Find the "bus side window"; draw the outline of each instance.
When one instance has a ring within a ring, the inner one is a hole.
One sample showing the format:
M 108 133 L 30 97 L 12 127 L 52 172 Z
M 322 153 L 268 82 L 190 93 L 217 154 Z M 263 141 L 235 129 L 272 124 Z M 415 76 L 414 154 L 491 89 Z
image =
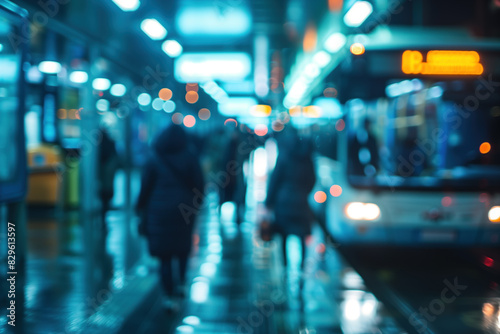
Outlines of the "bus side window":
M 321 131 L 316 137 L 315 141 L 315 145 L 319 154 L 334 160 L 337 160 L 337 136 L 335 132 L 325 131 Z

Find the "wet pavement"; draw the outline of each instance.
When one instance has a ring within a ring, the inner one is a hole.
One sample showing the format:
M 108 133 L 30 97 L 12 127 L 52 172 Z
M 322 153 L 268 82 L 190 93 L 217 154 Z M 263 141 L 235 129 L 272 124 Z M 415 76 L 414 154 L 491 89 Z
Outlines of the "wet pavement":
M 135 221 L 128 224 L 124 212 L 112 211 L 107 214 L 107 228 L 103 229 L 99 219 L 84 222 L 77 212 L 66 212 L 58 218 L 30 218 L 28 224 L 28 255 L 24 295 L 26 308 L 18 312 L 18 333 L 115 333 L 187 332 L 202 333 L 363 333 L 402 333 L 395 323 L 392 316 L 371 292 L 367 291 L 362 279 L 341 259 L 334 246 L 326 243 L 319 227 L 308 240 L 304 276 L 299 275 L 300 242 L 290 239 L 289 270 L 285 271 L 282 265 L 279 239 L 264 244 L 257 235 L 255 211 L 248 209 L 245 222 L 237 226 L 230 206 L 224 209 L 220 217 L 218 207 L 209 204 L 197 225 L 194 248 L 188 270 L 188 296 L 177 313 L 168 313 L 162 306 L 161 290 L 158 283 L 158 263 L 147 255 L 145 240 L 127 229 L 133 229 Z M 1 331 L 6 329 L 5 318 L 2 318 Z M 215 204 L 216 196 L 209 197 L 209 203 Z M 305 283 L 301 292 L 301 279 Z
M 236 225 L 233 206 L 225 205 L 219 213 L 216 194 L 207 196 L 208 204 L 197 222 L 194 247 L 188 270 L 187 296 L 177 313 L 167 312 L 162 305 L 162 295 L 158 278 L 158 262 L 147 254 L 145 240 L 136 233 L 136 220 L 128 220 L 124 211 L 115 210 L 108 213 L 105 230 L 97 217 L 92 221 L 82 220 L 78 212 L 66 212 L 56 218 L 30 215 L 28 226 L 28 248 L 27 267 L 24 292 L 17 297 L 26 307 L 18 309 L 18 332 L 31 333 L 337 333 L 363 334 L 370 333 L 499 333 L 498 318 L 498 272 L 494 270 L 498 250 L 478 250 L 475 257 L 458 249 L 409 249 L 381 247 L 353 247 L 332 243 L 319 227 L 315 227 L 307 245 L 304 274 L 299 274 L 300 246 L 298 238 L 289 240 L 289 269 L 282 266 L 280 237 L 266 244 L 258 238 L 255 206 L 249 206 L 243 223 Z M 2 317 L 0 332 L 5 332 L 7 325 Z M 493 262 L 488 262 L 483 254 L 490 256 Z
M 31 210 L 27 225 L 28 251 L 25 275 L 17 275 L 25 282 L 17 282 L 18 286 L 25 285 L 24 290 L 16 292 L 16 301 L 19 306 L 24 299 L 24 308 L 18 308 L 16 313 L 16 331 L 24 333 L 71 333 L 78 332 L 92 314 L 124 286 L 127 271 L 132 267 L 127 264 L 137 262 L 145 253 L 140 240 L 132 241 L 125 237 L 126 221 L 124 213 L 119 211 L 112 211 L 107 213 L 107 228 L 103 229 L 99 216 L 89 222 L 81 218 L 77 211 L 64 212 L 61 216 L 51 210 L 47 215 L 46 211 Z M 0 332 L 7 329 L 4 316 L 0 321 Z
M 447 249 L 439 248 L 410 248 L 368 247 L 343 249 L 342 252 L 366 280 L 368 284 L 389 306 L 397 309 L 404 325 L 412 333 L 462 333 L 466 334 L 483 333 L 493 334 L 500 333 L 499 318 L 498 314 L 500 295 L 498 272 L 490 270 L 494 263 L 486 260 L 486 256 L 471 256 L 471 251 L 458 248 Z M 477 249 L 478 254 L 487 254 L 493 258 L 498 258 L 498 250 L 489 249 L 483 250 Z
M 211 210 L 204 215 L 198 225 L 198 246 L 189 267 L 190 297 L 184 301 L 182 309 L 176 314 L 170 314 L 162 308 L 160 295 L 146 318 L 137 320 L 138 333 L 160 332 L 183 333 L 378 333 L 403 333 L 385 307 L 366 288 L 360 276 L 342 260 L 332 245 L 325 245 L 320 229 L 315 229 L 314 235 L 309 239 L 305 265 L 304 288 L 300 290 L 299 260 L 300 254 L 298 240 L 291 240 L 292 249 L 289 253 L 290 269 L 285 272 L 279 250 L 280 240 L 264 244 L 258 237 L 256 233 L 254 212 L 247 212 L 247 220 L 239 226 L 234 223 L 234 219 L 219 218 L 217 210 Z

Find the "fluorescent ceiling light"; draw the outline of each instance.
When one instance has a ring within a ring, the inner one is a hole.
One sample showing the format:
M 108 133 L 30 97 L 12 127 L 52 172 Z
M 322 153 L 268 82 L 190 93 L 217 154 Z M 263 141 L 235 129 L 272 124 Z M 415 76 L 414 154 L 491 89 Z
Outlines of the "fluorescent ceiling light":
M 302 98 L 308 87 L 307 79 L 304 77 L 299 77 L 294 83 L 289 91 L 285 97 L 284 102 L 284 106 L 289 109 L 292 107 L 297 105 L 297 104 Z
M 183 50 L 183 48 L 177 41 L 173 40 L 166 40 L 162 45 L 162 49 L 168 56 L 172 58 L 176 58 L 182 54 Z
M 320 72 L 320 68 L 315 63 L 311 63 L 307 65 L 304 70 L 305 77 L 311 79 L 311 80 L 319 76 Z
M 88 75 L 86 72 L 82 71 L 75 71 L 71 73 L 69 78 L 71 82 L 75 83 L 80 84 L 86 83 L 88 80 Z
M 160 40 L 166 37 L 167 35 L 167 30 L 155 19 L 146 19 L 142 21 L 141 26 L 141 30 L 152 39 L 155 40 Z
M 347 26 L 352 27 L 359 27 L 368 17 L 373 11 L 373 7 L 372 4 L 366 1 L 357 1 L 347 12 L 344 17 L 344 22 Z
M 258 35 L 260 36 L 255 37 L 254 44 L 254 76 L 255 92 L 258 97 L 263 98 L 267 96 L 269 92 L 269 63 L 268 59 L 269 51 L 269 37 L 262 35 Z
M 258 101 L 254 98 L 248 97 L 237 97 L 233 98 L 229 98 L 226 102 L 218 104 L 219 113 L 224 116 L 232 117 L 239 116 L 249 116 L 252 107 L 257 105 Z
M 112 96 L 120 97 L 125 95 L 127 90 L 126 86 L 122 84 L 114 84 L 111 88 L 110 92 Z
M 240 36 L 249 34 L 252 29 L 252 21 L 248 10 L 242 9 L 235 6 L 231 6 L 226 10 L 222 11 L 216 6 L 187 6 L 180 9 L 177 15 L 176 23 L 177 29 L 181 35 L 188 36 L 204 35 L 233 36 Z
M 324 43 L 324 46 L 327 51 L 331 53 L 335 53 L 341 49 L 345 44 L 346 42 L 346 38 L 344 34 L 336 32 L 338 33 L 334 33 L 328 37 Z
M 44 61 L 39 64 L 38 68 L 40 72 L 48 74 L 56 74 L 60 72 L 62 67 L 60 63 L 53 61 Z
M 343 113 L 342 112 L 342 107 L 337 98 L 327 98 L 321 97 L 323 98 L 316 98 L 314 101 L 314 105 L 320 107 L 322 111 L 322 117 L 331 118 L 338 118 L 342 117 Z
M 93 88 L 93 89 L 103 91 L 107 90 L 110 88 L 111 84 L 110 80 L 105 78 L 97 78 L 95 79 L 94 79 L 92 84 Z
M 256 106 L 252 106 L 250 112 L 251 115 L 257 117 L 267 117 L 271 115 L 272 111 L 272 107 L 268 105 L 254 105 Z
M 227 94 L 224 90 L 220 88 L 217 92 L 212 95 L 213 99 L 218 103 L 222 103 L 226 102 L 228 98 L 229 98 Z
M 140 1 L 138 0 L 112 0 L 120 9 L 127 12 L 128 11 L 134 11 L 138 9 L 140 5 Z
M 205 83 L 200 86 L 205 90 L 205 92 L 210 95 L 211 95 L 215 93 L 219 87 L 214 81 L 209 81 Z
M 287 109 L 289 109 L 295 106 L 295 102 L 289 99 L 290 98 L 285 98 L 283 102 L 284 107 Z
M 329 64 L 331 60 L 331 55 L 324 51 L 318 51 L 313 57 L 313 62 L 319 66 L 320 68 L 324 68 L 325 67 Z
M 202 89 L 208 94 L 218 103 L 223 103 L 227 101 L 228 97 L 227 93 L 213 81 L 209 81 L 201 85 Z
M 254 83 L 250 80 L 246 80 L 248 81 L 228 82 L 222 84 L 222 88 L 227 92 L 231 94 L 240 95 L 249 95 L 253 93 L 254 91 Z
M 193 53 L 187 54 L 185 53 L 176 60 L 174 70 L 176 79 L 181 82 L 204 82 L 212 80 L 231 81 L 237 81 L 245 79 L 251 72 L 251 60 L 249 55 L 245 53 Z

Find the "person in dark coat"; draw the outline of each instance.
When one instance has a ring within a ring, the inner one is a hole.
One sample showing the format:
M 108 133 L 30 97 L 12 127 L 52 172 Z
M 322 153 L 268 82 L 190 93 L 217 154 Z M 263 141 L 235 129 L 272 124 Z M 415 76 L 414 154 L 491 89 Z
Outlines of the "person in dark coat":
M 314 214 L 308 203 L 308 197 L 314 186 L 316 178 L 312 157 L 312 143 L 308 140 L 304 138 L 300 138 L 294 129 L 287 129 L 288 135 L 284 136 L 282 143 L 279 147 L 279 153 L 276 165 L 269 182 L 267 196 L 265 204 L 268 210 L 274 211 L 274 217 L 273 230 L 277 233 L 282 235 L 283 241 L 282 248 L 284 263 L 285 267 L 287 264 L 287 251 L 286 244 L 287 238 L 291 233 L 300 237 L 302 247 L 302 257 L 301 268 L 303 268 L 305 252 L 305 240 L 306 236 L 311 234 L 311 227 L 314 220 Z
M 107 211 L 109 211 L 111 201 L 114 195 L 114 179 L 119 166 L 119 159 L 116 148 L 115 143 L 105 128 L 101 128 L 101 140 L 98 147 L 99 166 L 98 169 L 99 191 L 99 195 L 102 205 L 102 212 L 101 210 L 103 227 L 106 231 L 106 224 L 105 220 Z
M 223 161 L 222 171 L 228 175 L 228 182 L 222 186 L 220 192 L 220 202 L 221 206 L 226 202 L 234 202 L 236 207 L 236 221 L 238 225 L 244 220 L 247 186 L 243 170 L 244 162 L 249 159 L 251 149 L 249 149 L 248 136 L 243 133 L 236 127 L 231 134 L 230 138 Z
M 203 201 L 204 179 L 199 159 L 184 129 L 180 126 L 173 124 L 162 131 L 152 145 L 151 155 L 143 169 L 141 189 L 136 210 L 145 217 L 145 232 L 148 242 L 150 254 L 161 259 L 161 273 L 162 283 L 167 296 L 172 297 L 176 286 L 173 276 L 172 259 L 178 259 L 181 284 L 184 284 L 188 258 L 192 248 L 192 237 L 194 223 Z

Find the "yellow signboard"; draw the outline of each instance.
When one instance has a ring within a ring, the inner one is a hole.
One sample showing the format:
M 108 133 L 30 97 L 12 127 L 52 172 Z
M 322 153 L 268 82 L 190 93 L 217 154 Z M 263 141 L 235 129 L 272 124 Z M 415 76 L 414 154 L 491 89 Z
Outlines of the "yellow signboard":
M 434 50 L 427 52 L 426 58 L 426 62 L 424 62 L 424 57 L 420 51 L 406 50 L 402 56 L 402 69 L 403 73 L 408 74 L 437 75 L 479 75 L 483 73 L 483 67 L 480 61 L 479 54 L 475 51 Z

